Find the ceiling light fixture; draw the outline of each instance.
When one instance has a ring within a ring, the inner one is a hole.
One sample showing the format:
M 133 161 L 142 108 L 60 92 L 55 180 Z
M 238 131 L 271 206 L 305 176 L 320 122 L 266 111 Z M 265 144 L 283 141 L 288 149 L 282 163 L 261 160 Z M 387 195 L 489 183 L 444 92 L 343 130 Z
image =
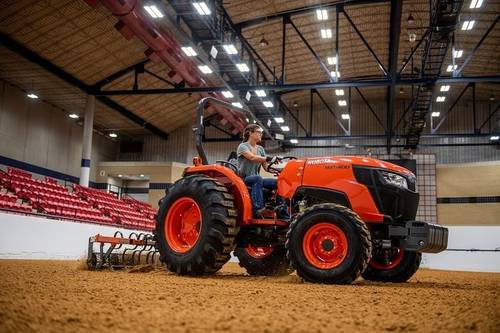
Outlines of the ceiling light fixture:
M 350 119 L 350 115 L 348 114 L 342 114 L 341 116 L 343 120 L 349 120 Z
M 210 9 L 204 1 L 200 2 L 194 2 L 193 5 L 200 16 L 201 15 L 210 15 L 211 13 Z
M 439 117 L 440 116 L 440 112 L 432 112 L 431 115 L 431 117 Z
M 28 92 L 27 97 L 33 99 L 37 99 L 39 98 L 38 95 L 37 95 L 33 93 L 29 93 Z
M 296 139 L 290 139 L 290 143 L 295 144 L 299 143 L 298 142 L 298 140 Z
M 234 45 L 232 44 L 224 44 L 223 47 L 227 54 L 233 55 L 238 53 L 238 51 Z
M 274 106 L 272 102 L 270 101 L 263 101 L 263 105 L 268 108 L 272 108 Z
M 447 72 L 451 72 L 457 69 L 458 66 L 456 65 L 448 65 L 447 68 L 446 72 L 447 70 Z
M 197 56 L 197 54 L 195 50 L 191 47 L 189 46 L 185 46 L 187 47 L 181 47 L 182 51 L 188 56 L 190 57 Z
M 232 105 L 239 108 L 243 108 L 242 104 L 239 102 L 234 102 L 230 104 L 232 104 Z
M 213 71 L 206 65 L 202 65 L 198 66 L 198 67 L 202 73 L 207 74 L 211 74 Z
M 346 106 L 347 105 L 347 101 L 345 100 L 339 100 L 338 103 L 339 106 Z
M 232 98 L 235 96 L 229 91 L 222 91 L 223 96 L 226 98 Z
M 321 29 L 321 36 L 323 39 L 332 38 L 332 30 L 330 29 Z
M 289 130 L 291 129 L 287 126 L 281 126 L 281 130 L 285 132 L 291 131 Z
M 410 26 L 414 24 L 415 22 L 415 20 L 412 14 L 413 13 L 410 13 L 407 19 L 408 26 L 409 24 Z
M 109 136 L 109 137 L 113 138 L 117 138 L 118 136 L 116 133 L 112 132 L 108 134 Z
M 439 96 L 436 98 L 436 102 L 444 102 L 446 98 L 445 96 Z
M 279 123 L 284 123 L 284 118 L 280 117 L 276 117 L 274 118 L 276 123 L 281 124 Z
M 76 119 L 80 117 L 78 115 L 73 113 L 74 114 L 69 114 L 69 117 L 73 119 Z
M 236 66 L 240 72 L 249 72 L 250 70 L 247 64 L 243 63 L 238 63 L 240 64 L 236 64 Z
M 340 78 L 340 72 L 338 71 L 331 71 L 330 73 L 331 77 L 336 78 Z
M 453 50 L 453 57 L 457 59 L 457 58 L 461 58 L 463 54 L 463 50 Z
M 335 91 L 335 95 L 338 96 L 344 96 L 344 90 L 342 89 L 336 89 Z
M 417 37 L 416 33 L 412 32 L 408 34 L 409 41 L 410 43 L 414 43 L 416 41 Z
M 446 92 L 450 90 L 450 85 L 444 85 L 440 87 L 440 91 L 442 92 Z
M 470 30 L 472 29 L 475 23 L 475 20 L 466 20 L 465 22 L 464 20 L 461 30 L 466 30 L 464 31 Z
M 491 135 L 490 140 L 495 141 L 499 140 L 500 138 L 500 136 L 496 135 L 493 136 L 492 137 Z
M 151 17 L 156 18 L 161 18 L 164 16 L 162 12 L 154 5 L 149 5 L 151 6 L 145 6 L 143 7 Z
M 328 11 L 325 9 L 316 9 L 317 19 L 321 21 L 323 20 L 327 20 L 328 18 Z
M 481 7 L 483 3 L 483 0 L 472 0 L 470 4 L 470 9 L 477 9 Z
M 265 38 L 263 34 L 262 37 L 260 41 L 259 42 L 259 46 L 261 47 L 265 47 L 269 45 L 268 41 Z
M 259 97 L 266 97 L 266 92 L 263 90 L 255 90 L 256 95 Z
M 327 61 L 329 65 L 333 65 L 337 64 L 337 57 L 335 56 L 331 57 L 327 57 Z

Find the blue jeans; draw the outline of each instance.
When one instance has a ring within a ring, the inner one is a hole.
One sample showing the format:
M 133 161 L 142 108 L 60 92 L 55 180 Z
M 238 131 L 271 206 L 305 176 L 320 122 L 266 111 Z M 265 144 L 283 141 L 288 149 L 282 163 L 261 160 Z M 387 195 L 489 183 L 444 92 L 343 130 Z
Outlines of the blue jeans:
M 246 185 L 251 187 L 252 210 L 254 214 L 258 210 L 264 208 L 263 188 L 273 189 L 277 189 L 277 179 L 273 178 L 264 178 L 259 175 L 255 175 L 251 176 L 248 176 L 243 179 Z M 277 215 L 282 215 L 281 218 L 289 219 L 288 211 L 287 211 Z M 283 199 L 279 197 L 276 200 L 279 205 L 283 203 Z
M 259 175 L 251 175 L 253 176 L 248 176 L 243 179 L 246 185 L 251 187 L 251 195 L 253 211 L 254 212 L 260 209 L 264 208 L 263 188 L 266 187 L 266 188 L 275 189 L 277 186 L 277 180 L 272 178 L 267 178 L 265 179 Z

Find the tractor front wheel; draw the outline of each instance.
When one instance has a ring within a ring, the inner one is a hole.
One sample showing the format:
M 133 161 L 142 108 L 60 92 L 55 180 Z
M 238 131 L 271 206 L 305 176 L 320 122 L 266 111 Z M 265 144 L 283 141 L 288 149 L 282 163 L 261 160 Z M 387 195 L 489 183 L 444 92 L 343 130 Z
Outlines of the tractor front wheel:
M 389 249 L 376 248 L 373 252 L 373 255 L 366 270 L 363 272 L 362 277 L 366 280 L 386 282 L 405 282 L 411 278 L 419 268 L 421 261 L 421 252 L 406 251 L 398 247 L 393 247 Z
M 288 258 L 300 277 L 307 281 L 320 283 L 337 284 L 347 284 L 357 279 L 366 268 L 371 255 L 372 244 L 371 237 L 366 225 L 355 212 L 341 205 L 327 203 L 314 205 L 295 217 L 290 226 L 287 236 L 286 246 Z
M 281 276 L 290 274 L 293 270 L 289 265 L 289 263 L 286 258 L 286 250 L 283 246 L 279 247 L 266 246 L 260 247 L 249 245 L 246 247 L 237 247 L 234 252 L 234 255 L 238 258 L 240 267 L 245 268 L 248 274 L 258 276 Z
M 156 232 L 157 246 L 161 259 L 166 265 L 169 270 L 181 275 L 199 275 L 216 273 L 230 258 L 230 253 L 234 248 L 235 244 L 234 239 L 237 232 L 236 219 L 237 214 L 234 208 L 234 199 L 224 186 L 212 178 L 201 175 L 192 175 L 183 178 L 175 183 L 163 200 L 157 216 Z

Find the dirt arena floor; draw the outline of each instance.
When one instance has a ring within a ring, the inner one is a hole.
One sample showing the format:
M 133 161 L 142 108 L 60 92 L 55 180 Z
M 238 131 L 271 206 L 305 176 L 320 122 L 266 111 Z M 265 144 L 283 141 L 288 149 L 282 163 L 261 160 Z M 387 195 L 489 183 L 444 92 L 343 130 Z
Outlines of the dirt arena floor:
M 452 272 L 421 270 L 407 284 L 382 284 L 359 280 L 355 284 L 345 286 L 305 284 L 295 275 L 277 278 L 249 277 L 234 263 L 227 264 L 221 272 L 211 277 L 197 278 L 179 277 L 160 269 L 147 272 L 94 272 L 83 270 L 80 263 L 73 261 L 31 261 L 1 260 L 0 265 L 0 332 L 115 332 L 122 331 L 147 332 L 408 332 L 500 332 L 500 274 Z

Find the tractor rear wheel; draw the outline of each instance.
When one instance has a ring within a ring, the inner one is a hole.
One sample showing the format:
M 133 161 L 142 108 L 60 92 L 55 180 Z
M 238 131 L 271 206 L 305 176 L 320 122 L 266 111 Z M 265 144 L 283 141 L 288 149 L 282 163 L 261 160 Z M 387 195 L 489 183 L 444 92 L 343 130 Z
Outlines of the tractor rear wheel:
M 366 268 L 371 255 L 372 246 L 371 237 L 366 225 L 356 213 L 346 207 L 336 204 L 327 203 L 314 205 L 296 216 L 292 222 L 288 231 L 286 245 L 288 258 L 300 277 L 307 281 L 320 283 L 337 284 L 347 284 L 357 279 Z
M 362 276 L 365 280 L 400 283 L 408 281 L 413 276 L 420 266 L 421 260 L 421 253 L 412 251 L 406 251 L 398 247 L 393 247 L 389 249 L 374 249 L 372 257 L 367 268 L 363 273 Z
M 277 247 L 268 246 L 260 247 L 249 245 L 246 247 L 237 247 L 234 252 L 234 255 L 238 258 L 240 267 L 245 268 L 248 274 L 258 276 L 281 276 L 290 274 L 293 270 L 289 265 L 289 263 L 286 257 L 286 250 L 283 246 Z
M 157 245 L 161 259 L 166 265 L 169 270 L 181 275 L 195 275 L 212 274 L 219 270 L 230 258 L 230 253 L 234 248 L 235 244 L 234 239 L 237 233 L 236 220 L 237 213 L 234 208 L 234 199 L 224 186 L 214 179 L 203 175 L 191 175 L 181 179 L 173 185 L 164 199 L 157 215 L 156 233 Z

